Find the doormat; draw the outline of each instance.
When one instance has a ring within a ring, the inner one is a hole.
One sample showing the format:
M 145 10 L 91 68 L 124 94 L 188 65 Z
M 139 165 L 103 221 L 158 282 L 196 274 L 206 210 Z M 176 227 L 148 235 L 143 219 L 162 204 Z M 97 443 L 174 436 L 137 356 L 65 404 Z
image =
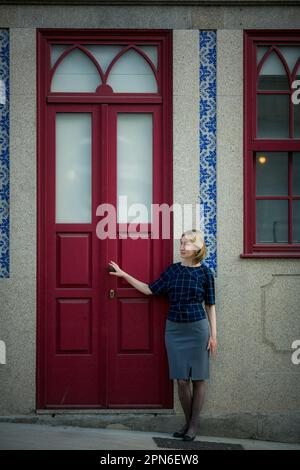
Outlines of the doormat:
M 239 444 L 235 444 L 218 442 L 198 441 L 196 440 L 191 442 L 185 441 L 178 439 L 164 438 L 156 437 L 152 437 L 157 446 L 159 447 L 175 449 L 181 449 L 188 450 L 186 449 L 195 450 L 244 450 L 243 446 Z

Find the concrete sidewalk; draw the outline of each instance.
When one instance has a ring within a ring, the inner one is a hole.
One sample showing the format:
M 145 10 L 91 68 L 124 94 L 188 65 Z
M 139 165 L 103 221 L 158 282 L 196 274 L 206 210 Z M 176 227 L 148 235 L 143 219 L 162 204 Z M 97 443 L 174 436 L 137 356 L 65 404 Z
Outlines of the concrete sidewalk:
M 3 450 L 44 450 L 48 449 L 53 450 L 89 450 L 154 450 L 158 451 L 164 448 L 158 447 L 152 438 L 155 437 L 173 439 L 171 434 L 152 432 L 144 432 L 110 429 L 89 428 L 65 426 L 56 426 L 36 424 L 25 424 L 0 422 L 0 449 Z M 300 444 L 293 444 L 265 441 L 203 436 L 197 436 L 195 441 L 221 443 L 239 444 L 243 446 L 245 450 L 300 450 Z

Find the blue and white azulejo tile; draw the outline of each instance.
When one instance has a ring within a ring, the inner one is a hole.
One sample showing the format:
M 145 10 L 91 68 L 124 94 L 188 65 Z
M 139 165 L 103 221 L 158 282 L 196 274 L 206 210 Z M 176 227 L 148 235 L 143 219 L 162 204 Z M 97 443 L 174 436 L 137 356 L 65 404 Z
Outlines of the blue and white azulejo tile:
M 0 29 L 0 278 L 5 278 L 9 277 L 9 29 Z
M 205 240 L 208 253 L 205 262 L 212 270 L 215 276 L 217 272 L 216 233 L 216 203 L 217 199 L 216 188 L 216 72 L 216 52 L 217 36 L 216 31 L 199 31 L 199 47 L 200 61 L 199 80 L 200 102 L 200 126 L 199 133 L 200 165 L 200 208 L 201 212 L 200 219 L 202 222 Z

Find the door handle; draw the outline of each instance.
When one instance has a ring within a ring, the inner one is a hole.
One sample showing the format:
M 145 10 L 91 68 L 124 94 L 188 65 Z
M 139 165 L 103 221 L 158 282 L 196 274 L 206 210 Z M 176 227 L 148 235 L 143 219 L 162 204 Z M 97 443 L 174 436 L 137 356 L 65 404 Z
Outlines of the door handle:
M 115 290 L 114 289 L 110 289 L 109 292 L 109 296 L 110 298 L 114 298 L 115 296 Z

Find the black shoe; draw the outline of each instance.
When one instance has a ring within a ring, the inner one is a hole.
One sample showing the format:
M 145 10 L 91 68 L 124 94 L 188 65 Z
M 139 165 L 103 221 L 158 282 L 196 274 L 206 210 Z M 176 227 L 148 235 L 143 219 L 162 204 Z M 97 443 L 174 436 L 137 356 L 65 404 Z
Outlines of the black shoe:
M 183 439 L 185 441 L 193 441 L 195 439 L 196 435 L 192 436 L 191 436 L 188 434 L 184 434 Z
M 184 436 L 186 433 L 186 431 L 177 431 L 173 433 L 173 437 L 178 438 L 184 437 Z

